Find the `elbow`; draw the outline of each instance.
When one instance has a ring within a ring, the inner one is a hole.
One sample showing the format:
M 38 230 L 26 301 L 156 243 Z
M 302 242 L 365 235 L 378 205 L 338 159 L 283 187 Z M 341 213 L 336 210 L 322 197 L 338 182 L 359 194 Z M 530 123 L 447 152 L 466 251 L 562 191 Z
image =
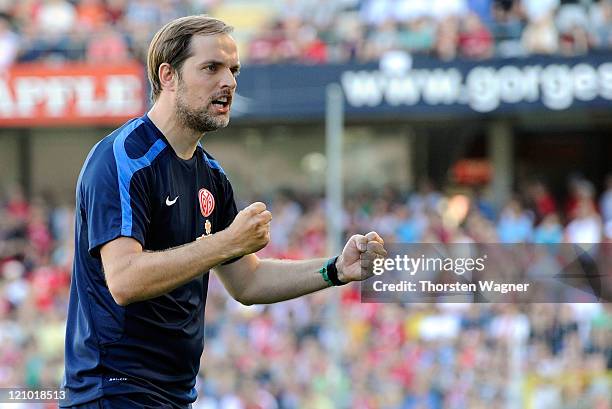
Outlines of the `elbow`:
M 254 300 L 243 295 L 238 295 L 240 296 L 235 296 L 233 297 L 236 301 L 245 306 L 251 306 L 256 303 Z
M 241 304 L 245 306 L 250 306 L 257 303 L 253 296 L 252 291 L 250 294 L 249 288 L 245 286 L 241 286 L 229 285 L 229 283 L 225 282 L 225 286 L 226 290 L 231 297 L 233 299 Z
M 241 292 L 235 292 L 231 294 L 233 299 L 235 300 L 241 304 L 245 306 L 251 306 L 257 303 L 253 296 L 248 294 L 245 290 Z
M 110 294 L 117 305 L 124 307 L 128 305 L 133 302 L 132 295 L 126 287 L 121 285 L 115 280 L 107 280 L 107 284 Z
M 125 307 L 131 303 L 130 299 L 123 295 L 119 294 L 115 294 L 111 293 L 112 297 L 116 304 L 117 304 L 122 307 Z

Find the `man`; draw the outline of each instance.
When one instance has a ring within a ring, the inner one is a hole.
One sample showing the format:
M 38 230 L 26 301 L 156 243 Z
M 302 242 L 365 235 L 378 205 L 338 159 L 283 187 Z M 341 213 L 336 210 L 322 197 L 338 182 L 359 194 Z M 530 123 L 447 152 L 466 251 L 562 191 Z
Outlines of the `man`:
M 372 259 L 386 255 L 382 240 L 375 232 L 351 237 L 338 258 L 301 261 L 261 260 L 254 254 L 268 243 L 271 215 L 263 203 L 254 203 L 238 213 L 234 200 L 232 188 L 221 167 L 198 143 L 203 134 L 226 126 L 240 68 L 236 45 L 230 34 L 231 28 L 218 20 L 203 16 L 189 16 L 168 23 L 153 37 L 148 54 L 148 74 L 152 89 L 153 106 L 148 114 L 127 123 L 102 140 L 92 149 L 83 166 L 77 185 L 75 254 L 66 337 L 65 399 L 60 406 L 83 408 L 186 408 L 197 398 L 194 386 L 203 347 L 203 323 L 209 270 L 214 269 L 230 295 L 243 304 L 272 303 L 293 298 L 328 287 L 362 279 L 371 274 Z

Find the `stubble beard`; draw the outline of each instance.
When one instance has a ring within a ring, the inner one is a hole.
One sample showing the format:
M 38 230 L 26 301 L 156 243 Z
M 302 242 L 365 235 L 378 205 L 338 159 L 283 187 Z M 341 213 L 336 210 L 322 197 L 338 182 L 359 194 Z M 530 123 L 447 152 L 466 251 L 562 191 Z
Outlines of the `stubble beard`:
M 227 126 L 229 122 L 229 116 L 225 115 L 214 115 L 208 112 L 211 105 L 211 101 L 204 107 L 199 109 L 190 107 L 181 96 L 187 93 L 183 82 L 179 79 L 179 84 L 177 92 L 176 109 L 176 115 L 179 123 L 186 128 L 201 134 L 214 131 Z

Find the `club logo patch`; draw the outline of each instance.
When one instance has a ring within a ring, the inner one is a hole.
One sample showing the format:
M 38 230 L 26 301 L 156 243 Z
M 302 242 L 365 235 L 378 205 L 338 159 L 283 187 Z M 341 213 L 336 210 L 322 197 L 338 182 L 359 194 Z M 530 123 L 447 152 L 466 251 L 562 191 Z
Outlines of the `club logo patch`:
M 203 217 L 207 217 L 213 212 L 215 205 L 215 201 L 213 196 L 211 192 L 204 188 L 199 190 L 198 195 L 201 213 L 202 213 Z

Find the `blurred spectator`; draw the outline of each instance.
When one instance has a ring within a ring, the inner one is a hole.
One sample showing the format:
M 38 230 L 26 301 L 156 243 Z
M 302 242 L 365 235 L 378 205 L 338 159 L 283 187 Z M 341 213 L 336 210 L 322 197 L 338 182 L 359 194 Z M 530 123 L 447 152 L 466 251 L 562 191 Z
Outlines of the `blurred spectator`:
M 589 19 L 586 8 L 577 2 L 567 2 L 561 6 L 557 15 L 556 24 L 559 30 L 560 36 L 560 42 L 561 52 L 566 55 L 575 55 L 586 54 L 592 46 L 593 42 L 588 32 L 589 26 Z
M 77 6 L 77 20 L 80 28 L 90 32 L 100 28 L 106 21 L 108 17 L 107 12 L 102 1 L 103 0 L 82 0 Z
M 592 5 L 590 16 L 589 16 L 592 23 L 591 32 L 594 38 L 595 47 L 601 49 L 610 49 L 612 46 L 612 0 L 602 0 Z
M 517 199 L 513 199 L 505 206 L 501 213 L 498 228 L 498 234 L 501 243 L 517 243 L 526 242 L 531 239 L 533 221 L 531 219 L 523 209 L 520 203 Z
M 27 296 L 29 291 L 29 287 L 27 283 L 24 279 L 24 275 L 26 271 L 25 266 L 20 261 L 14 260 L 10 260 L 3 265 L 1 277 L 5 280 L 4 294 L 3 295 L 11 308 L 18 308 L 23 302 Z
M 13 219 L 18 222 L 24 221 L 29 215 L 30 210 L 30 206 L 25 197 L 22 189 L 19 185 L 15 185 L 10 187 L 8 191 L 8 199 L 6 205 L 7 216 Z
M 491 57 L 493 54 L 493 38 L 490 32 L 480 19 L 478 15 L 474 13 L 470 13 L 463 21 L 463 25 L 459 37 L 459 46 L 460 54 L 465 57 L 475 59 L 482 59 Z
M 428 209 L 438 209 L 439 206 L 443 198 L 443 196 L 435 187 L 432 181 L 427 178 L 421 178 L 418 183 L 418 189 L 409 196 L 408 204 L 411 210 L 416 213 L 423 213 Z
M 408 20 L 399 27 L 397 43 L 399 48 L 415 54 L 428 54 L 433 50 L 435 42 L 436 30 L 435 23 L 430 19 L 424 16 Z
M 69 2 L 65 0 L 44 0 L 38 9 L 35 22 L 45 35 L 56 37 L 67 33 L 75 26 L 77 19 L 77 14 L 73 5 Z
M 554 24 L 552 17 L 548 15 L 536 20 L 530 20 L 522 35 L 522 43 L 524 48 L 528 53 L 535 54 L 553 54 L 557 52 L 559 48 L 559 40 L 558 32 Z
M 459 40 L 459 23 L 457 19 L 452 17 L 450 17 L 438 22 L 437 39 L 435 47 L 436 53 L 439 58 L 446 61 L 453 59 L 457 56 L 457 47 Z
M 312 64 L 325 64 L 328 60 L 327 44 L 320 39 L 316 30 L 312 27 L 301 27 L 296 34 L 296 43 L 299 49 L 300 59 L 301 62 Z
M 333 31 L 335 38 L 336 46 L 330 49 L 330 58 L 332 62 L 361 61 L 364 59 L 365 37 L 366 28 L 359 19 L 357 13 L 348 13 L 340 16 Z
M 96 36 L 90 39 L 86 51 L 87 57 L 87 61 L 94 63 L 119 63 L 129 61 L 129 52 L 128 45 L 123 37 L 110 25 L 105 25 L 97 31 Z
M 31 244 L 33 252 L 34 250 L 39 257 L 47 257 L 51 250 L 52 244 L 52 238 L 48 228 L 48 217 L 46 209 L 41 203 L 32 206 L 28 222 L 27 233 L 27 241 Z
M 559 0 L 522 0 L 523 9 L 527 18 L 528 22 L 522 36 L 523 45 L 527 52 L 537 54 L 552 54 L 558 52 L 558 32 L 554 22 L 554 13 L 559 4 Z
M 534 231 L 533 242 L 537 244 L 549 244 L 562 243 L 564 238 L 563 233 L 563 229 L 558 216 L 556 213 L 549 213 L 543 218 L 541 222 Z
M 537 224 L 540 221 L 548 215 L 554 213 L 556 210 L 556 204 L 554 199 L 545 184 L 540 181 L 534 181 L 527 186 L 527 199 L 535 214 L 535 220 Z
M 593 203 L 587 199 L 582 199 L 577 205 L 574 219 L 566 226 L 566 241 L 570 243 L 582 243 L 587 244 L 600 242 L 602 238 L 602 225 L 601 220 L 595 209 Z
M 397 242 L 404 243 L 416 243 L 420 242 L 428 226 L 427 218 L 422 213 L 418 213 L 411 215 L 410 210 L 408 206 L 398 206 L 396 214 L 398 224 L 394 232 Z
M 126 5 L 129 0 L 106 0 L 105 4 L 105 8 L 108 22 L 109 23 L 115 26 L 119 24 L 122 20 L 125 14 Z
M 476 188 L 474 191 L 474 205 L 477 211 L 484 217 L 491 221 L 495 221 L 496 213 L 495 208 L 492 202 L 487 198 L 483 189 L 481 188 Z
M 259 37 L 255 38 L 250 44 L 249 53 L 254 63 L 272 63 L 296 60 L 299 54 L 299 50 L 296 44 L 289 40 L 288 36 L 285 35 L 285 24 L 280 21 L 276 21 L 270 26 L 268 30 L 262 32 Z
M 579 205 L 583 202 L 588 202 L 591 207 L 596 208 L 595 197 L 595 189 L 592 183 L 579 176 L 571 176 L 568 183 L 569 196 L 567 200 L 565 209 L 567 220 L 571 220 L 576 217 Z
M 498 0 L 494 2 L 493 9 L 494 23 L 492 29 L 493 34 L 497 42 L 497 54 L 503 57 L 514 57 L 522 55 L 525 53 L 521 40 L 522 34 L 524 27 L 519 10 L 519 2 L 511 0 Z
M 380 27 L 378 29 L 371 32 L 367 39 L 365 47 L 365 53 L 366 59 L 371 60 L 379 58 L 388 52 L 398 48 L 398 32 L 396 23 L 390 19 L 380 23 Z

